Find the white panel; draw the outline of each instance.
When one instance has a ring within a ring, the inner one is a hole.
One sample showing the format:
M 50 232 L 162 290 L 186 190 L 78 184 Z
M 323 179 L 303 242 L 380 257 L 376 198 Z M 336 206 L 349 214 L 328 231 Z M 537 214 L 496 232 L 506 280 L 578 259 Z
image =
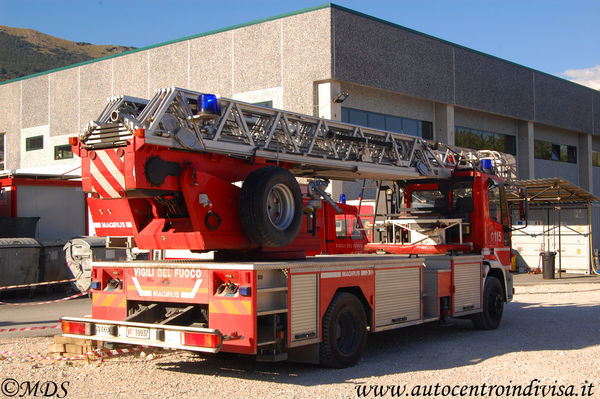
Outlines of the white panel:
M 17 190 L 17 211 L 19 217 L 40 217 L 36 237 L 40 241 L 68 239 L 85 234 L 85 198 L 81 187 L 29 185 L 18 185 Z
M 455 264 L 454 275 L 454 285 L 455 289 L 454 302 L 454 315 L 457 315 L 463 312 L 469 312 L 473 310 L 481 308 L 481 263 Z
M 376 328 L 388 325 L 395 324 L 417 320 L 421 318 L 421 268 L 404 268 L 401 269 L 375 270 L 375 322 Z
M 319 336 L 318 327 L 318 295 L 317 274 L 292 275 L 290 285 L 291 293 L 291 341 L 295 341 L 310 338 L 315 338 Z M 296 338 L 296 335 L 301 335 L 301 337 Z
M 590 253 L 588 211 L 585 207 L 571 209 L 562 209 L 561 214 L 560 245 L 559 244 L 559 233 L 556 227 L 558 223 L 558 211 L 552 210 L 530 208 L 528 226 L 524 228 L 518 225 L 513 226 L 519 230 L 514 231 L 512 235 L 513 249 L 517 250 L 517 267 L 527 267 L 535 269 L 542 266 L 540 252 L 545 251 L 557 252 L 555 259 L 555 267 L 557 276 L 559 265 L 559 258 L 558 253 L 560 248 L 561 262 L 561 269 L 568 272 L 588 274 L 590 270 Z

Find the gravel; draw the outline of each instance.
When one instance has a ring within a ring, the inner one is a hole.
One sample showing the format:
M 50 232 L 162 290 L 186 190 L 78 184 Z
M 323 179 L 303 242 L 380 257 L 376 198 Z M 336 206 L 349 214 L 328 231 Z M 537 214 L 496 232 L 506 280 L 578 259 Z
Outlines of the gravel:
M 506 306 L 502 324 L 496 331 L 475 331 L 467 320 L 457 320 L 450 327 L 432 324 L 371 335 L 364 358 L 354 367 L 340 370 L 324 369 L 315 366 L 287 363 L 257 363 L 252 358 L 225 354 L 210 356 L 181 352 L 161 352 L 113 357 L 102 362 L 33 360 L 10 356 L 0 357 L 0 381 L 5 385 L 10 378 L 22 383 L 52 381 L 58 385 L 57 397 L 80 398 L 116 397 L 159 398 L 357 398 L 358 393 L 373 387 L 406 387 L 405 398 L 423 385 L 438 386 L 438 395 L 433 391 L 425 397 L 442 397 L 454 387 L 456 393 L 462 387 L 500 385 L 508 388 L 496 387 L 479 397 L 519 397 L 511 386 L 539 390 L 530 392 L 532 397 L 543 397 L 542 386 L 554 387 L 554 394 L 572 392 L 582 396 L 600 397 L 600 283 L 569 284 L 518 286 L 514 301 Z M 43 354 L 52 341 L 50 337 L 37 338 L 0 338 L 0 352 L 12 351 L 24 354 Z M 397 392 L 388 390 L 369 393 L 366 397 L 393 397 Z

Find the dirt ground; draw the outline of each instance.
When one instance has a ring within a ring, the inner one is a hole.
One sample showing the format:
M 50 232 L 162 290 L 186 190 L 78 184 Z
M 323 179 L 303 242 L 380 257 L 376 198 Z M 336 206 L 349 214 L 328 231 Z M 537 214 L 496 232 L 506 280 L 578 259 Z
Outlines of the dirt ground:
M 355 367 L 339 370 L 325 369 L 314 366 L 289 363 L 257 363 L 253 358 L 229 355 L 207 356 L 181 352 L 162 352 L 145 356 L 138 354 L 110 358 L 102 362 L 37 360 L 8 355 L 0 357 L 0 378 L 2 393 L 7 397 L 30 397 L 37 381 L 39 390 L 46 389 L 47 396 L 55 390 L 54 397 L 85 398 L 111 397 L 116 398 L 273 398 L 441 397 L 556 397 L 561 396 L 600 397 L 600 284 L 595 280 L 567 280 L 547 282 L 532 279 L 532 283 L 517 285 L 515 300 L 506 306 L 502 325 L 495 331 L 480 331 L 473 329 L 469 321 L 457 320 L 452 326 L 426 325 L 371 335 L 363 358 Z M 0 352 L 10 351 L 22 354 L 43 354 L 52 341 L 52 337 L 20 338 L 0 338 Z

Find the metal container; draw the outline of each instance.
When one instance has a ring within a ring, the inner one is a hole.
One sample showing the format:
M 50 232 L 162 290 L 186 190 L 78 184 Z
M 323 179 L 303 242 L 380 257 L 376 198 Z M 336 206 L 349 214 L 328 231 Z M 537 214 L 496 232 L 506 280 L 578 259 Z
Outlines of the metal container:
M 39 242 L 32 238 L 0 238 L 0 286 L 35 283 L 38 282 L 40 254 L 40 246 Z

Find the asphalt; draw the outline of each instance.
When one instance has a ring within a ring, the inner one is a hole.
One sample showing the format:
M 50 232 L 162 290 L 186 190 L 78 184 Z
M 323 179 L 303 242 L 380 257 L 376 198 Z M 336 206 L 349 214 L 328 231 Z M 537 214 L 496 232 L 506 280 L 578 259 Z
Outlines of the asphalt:
M 527 286 L 536 285 L 559 284 L 570 284 L 593 283 L 600 283 L 600 275 L 593 274 L 591 275 L 587 275 L 567 273 L 563 273 L 559 276 L 557 273 L 554 279 L 544 279 L 542 274 L 526 273 L 513 273 L 513 282 L 514 286 Z

